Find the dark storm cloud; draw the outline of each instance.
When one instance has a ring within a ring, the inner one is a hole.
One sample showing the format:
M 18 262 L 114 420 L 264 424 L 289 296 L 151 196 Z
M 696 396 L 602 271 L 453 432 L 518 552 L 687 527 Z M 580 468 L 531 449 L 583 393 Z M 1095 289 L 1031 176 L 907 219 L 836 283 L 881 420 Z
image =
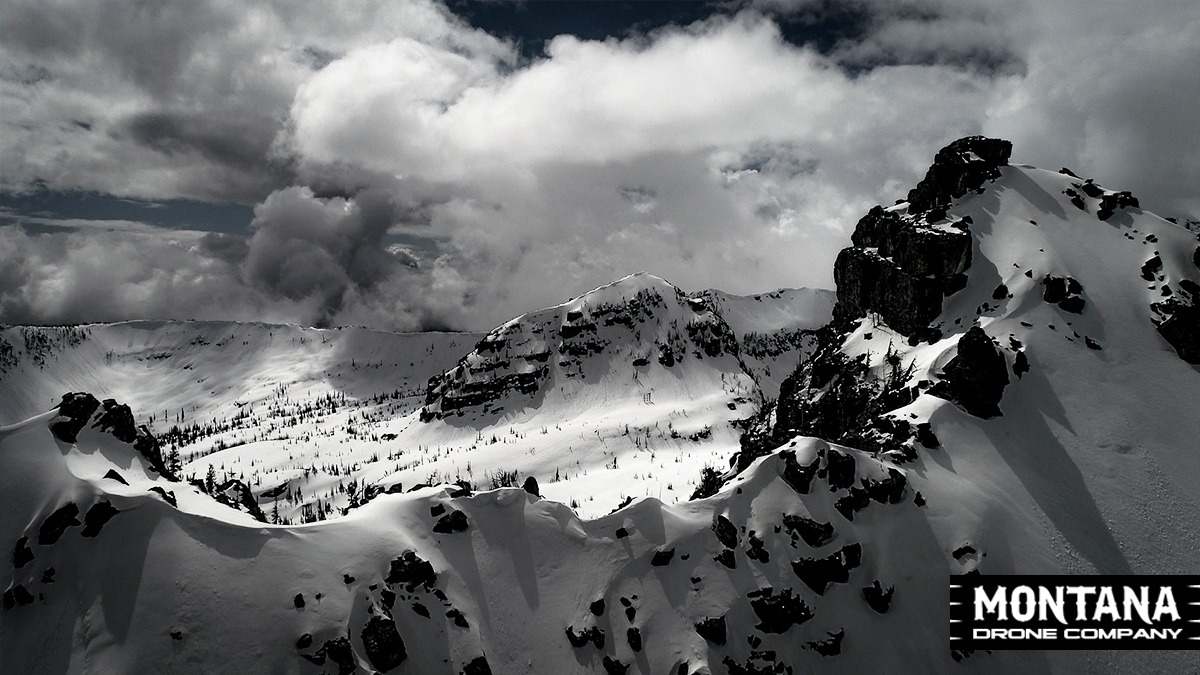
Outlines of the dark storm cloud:
M 1001 9 L 978 2 L 948 2 L 944 0 L 752 0 L 746 4 L 767 13 L 779 22 L 783 36 L 794 44 L 811 46 L 828 56 L 849 74 L 860 75 L 880 67 L 913 65 L 920 66 L 948 66 L 991 75 L 1024 72 L 1024 59 L 1013 44 L 1006 15 L 1013 3 L 1005 3 Z
M 266 160 L 272 139 L 267 129 L 253 129 L 233 127 L 204 115 L 154 111 L 135 114 L 124 125 L 124 129 L 134 141 L 168 155 L 196 153 L 216 163 L 235 168 L 269 170 L 273 165 Z
M 49 7 L 46 3 L 26 0 L 9 0 L 4 10 L 4 20 L 0 27 L 0 39 L 16 51 L 53 62 L 81 58 L 102 60 L 115 65 L 141 88 L 162 98 L 179 89 L 178 75 L 197 53 L 206 37 L 236 29 L 241 17 L 234 6 L 208 2 L 175 2 L 167 0 L 107 0 L 103 2 L 71 3 Z
M 235 265 L 240 265 L 245 259 L 249 251 L 248 237 L 237 235 L 211 232 L 204 235 L 199 242 L 200 251 L 204 256 Z

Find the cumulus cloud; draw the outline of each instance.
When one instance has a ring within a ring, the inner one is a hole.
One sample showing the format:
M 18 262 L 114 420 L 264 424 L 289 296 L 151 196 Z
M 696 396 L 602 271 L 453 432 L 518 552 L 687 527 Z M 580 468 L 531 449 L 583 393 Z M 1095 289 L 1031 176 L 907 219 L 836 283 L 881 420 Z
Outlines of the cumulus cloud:
M 1162 1 L 1152 13 L 1131 5 L 983 0 L 761 0 L 696 23 L 616 41 L 555 37 L 541 58 L 522 60 L 515 46 L 468 26 L 436 2 L 265 3 L 251 8 L 218 0 L 166 4 L 62 2 L 51 16 L 40 2 L 13 0 L 0 6 L 1 187 L 12 191 L 35 183 L 148 198 L 187 197 L 258 204 L 247 236 L 151 231 L 100 232 L 90 228 L 36 235 L 10 227 L 1 232 L 0 320 L 11 321 L 114 319 L 136 316 L 274 318 L 306 323 L 361 323 L 388 328 L 482 328 L 639 270 L 654 272 L 692 290 L 711 286 L 748 294 L 783 286 L 831 286 L 831 261 L 869 205 L 904 196 L 939 147 L 964 134 L 989 132 L 1015 141 L 1015 159 L 1055 168 L 1064 163 L 1117 188 L 1135 190 L 1145 206 L 1174 216 L 1200 213 L 1200 148 L 1191 142 L 1200 86 L 1200 22 L 1189 2 Z M 788 32 L 805 23 L 820 24 L 831 39 L 800 45 Z
M 167 2 L 66 0 L 49 5 L 38 0 L 11 0 L 0 5 L 0 131 L 0 188 L 23 189 L 40 180 L 57 187 L 91 190 L 150 199 L 185 197 L 216 201 L 255 202 L 293 181 L 288 158 L 275 155 L 270 146 L 286 120 L 297 88 L 323 66 L 342 55 L 408 35 L 440 48 L 488 58 L 503 58 L 509 51 L 497 40 L 468 27 L 433 0 L 355 0 L 334 4 L 280 0 L 251 4 L 218 0 Z

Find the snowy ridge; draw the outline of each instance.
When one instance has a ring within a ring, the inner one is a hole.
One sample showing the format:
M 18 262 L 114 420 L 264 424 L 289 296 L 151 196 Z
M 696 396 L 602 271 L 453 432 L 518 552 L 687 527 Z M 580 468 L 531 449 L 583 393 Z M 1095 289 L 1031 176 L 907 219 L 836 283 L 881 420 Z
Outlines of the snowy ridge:
M 1200 393 L 1200 371 L 1163 334 L 1158 302 L 1175 297 L 1176 307 L 1189 307 L 1198 299 L 1192 286 L 1200 277 L 1196 235 L 1129 202 L 1110 211 L 1103 206 L 1116 193 L 1069 174 L 1005 165 L 983 186 L 951 201 L 943 211 L 909 213 L 909 203 L 888 210 L 923 227 L 959 223 L 970 238 L 970 262 L 958 290 L 950 289 L 926 328 L 896 329 L 874 310 L 829 328 L 815 357 L 788 382 L 764 449 L 797 432 L 815 432 L 898 462 L 909 471 L 910 487 L 922 493 L 943 545 L 969 541 L 982 574 L 1197 574 L 1196 482 L 1200 469 L 1194 401 Z M 1196 667 L 1194 653 L 1090 655 L 1088 668 L 1108 672 L 1147 668 L 1148 657 L 1163 671 Z M 1049 664 L 1064 670 L 1075 667 L 1066 655 L 1054 655 Z M 1200 323 L 1180 330 L 1195 340 Z M 968 661 L 993 659 L 995 655 L 962 655 Z
M 349 672 L 398 668 L 403 672 L 498 672 L 589 672 L 625 667 L 642 672 L 720 672 L 737 667 L 825 669 L 873 668 L 888 658 L 940 668 L 952 663 L 949 653 L 927 649 L 941 634 L 925 617 L 945 610 L 934 588 L 900 595 L 863 593 L 884 566 L 895 579 L 919 575 L 932 564 L 945 571 L 962 566 L 941 552 L 899 470 L 853 450 L 798 438 L 781 454 L 764 458 L 714 497 L 674 507 L 647 498 L 599 520 L 583 521 L 563 505 L 511 488 L 457 498 L 450 487 L 432 487 L 405 495 L 382 495 L 339 521 L 296 528 L 248 523 L 234 510 L 194 511 L 202 495 L 177 489 L 178 509 L 144 488 L 155 479 L 130 466 L 120 471 L 129 487 L 102 476 L 112 465 L 85 460 L 100 452 L 118 467 L 129 461 L 109 435 L 86 427 L 75 444 L 53 447 L 48 414 L 0 431 L 0 449 L 15 489 L 4 490 L 0 536 L 26 535 L 31 558 L 13 571 L 12 606 L 2 615 L 6 648 L 0 662 L 6 672 L 136 671 L 140 670 Z M 117 511 L 96 536 L 80 536 L 81 525 L 68 525 L 54 542 L 38 540 L 40 523 L 69 496 L 82 506 L 107 500 Z M 859 484 L 880 486 L 852 522 L 843 517 L 836 503 Z M 867 626 L 905 628 L 908 639 L 879 647 Z M 29 502 L 45 505 L 30 514 Z

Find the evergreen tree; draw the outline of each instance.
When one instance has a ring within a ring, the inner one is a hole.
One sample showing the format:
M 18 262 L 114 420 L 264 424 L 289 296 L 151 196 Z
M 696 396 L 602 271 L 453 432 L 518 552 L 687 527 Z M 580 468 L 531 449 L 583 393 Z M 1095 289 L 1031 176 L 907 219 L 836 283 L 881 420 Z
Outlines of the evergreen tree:
M 176 447 L 172 446 L 172 447 L 168 454 L 167 463 L 167 468 L 171 478 L 176 478 L 180 475 L 181 467 L 180 453 Z

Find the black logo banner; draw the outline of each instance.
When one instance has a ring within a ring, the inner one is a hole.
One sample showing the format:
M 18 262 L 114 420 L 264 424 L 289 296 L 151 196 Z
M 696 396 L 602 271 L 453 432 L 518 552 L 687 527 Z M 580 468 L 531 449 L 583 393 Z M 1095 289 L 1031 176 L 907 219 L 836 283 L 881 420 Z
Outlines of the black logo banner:
M 950 647 L 956 649 L 1018 650 L 1025 649 L 1090 649 L 1127 650 L 1200 649 L 1200 576 L 990 576 L 951 576 L 950 589 Z

